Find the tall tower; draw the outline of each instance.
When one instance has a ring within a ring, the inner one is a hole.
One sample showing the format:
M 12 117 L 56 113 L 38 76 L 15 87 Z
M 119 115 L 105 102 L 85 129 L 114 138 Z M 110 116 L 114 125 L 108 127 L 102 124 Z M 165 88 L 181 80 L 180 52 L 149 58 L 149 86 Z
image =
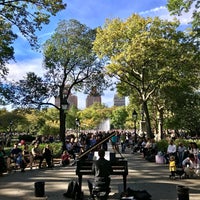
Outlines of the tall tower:
M 114 97 L 114 106 L 125 106 L 125 97 L 119 97 L 118 94 L 115 94 Z
M 95 86 L 94 88 L 93 86 L 92 90 L 88 96 L 87 95 L 86 102 L 86 108 L 94 104 L 95 103 L 100 103 L 101 105 L 101 97 L 98 93 Z
M 72 106 L 76 106 L 74 107 L 78 108 L 78 97 L 77 96 L 70 93 L 68 98 L 68 102 L 70 107 Z M 56 97 L 55 98 L 55 105 L 58 106 L 60 105 L 60 97 L 58 96 Z M 67 85 L 64 91 L 64 95 L 68 93 L 68 90 Z

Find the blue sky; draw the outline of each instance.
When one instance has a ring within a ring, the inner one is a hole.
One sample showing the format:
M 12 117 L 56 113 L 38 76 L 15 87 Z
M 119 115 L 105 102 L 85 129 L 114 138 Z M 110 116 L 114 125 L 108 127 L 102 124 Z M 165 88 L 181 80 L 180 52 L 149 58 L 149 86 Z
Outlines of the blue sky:
M 42 31 L 37 32 L 38 37 L 41 44 L 45 42 L 52 34 L 56 28 L 59 21 L 64 20 L 75 19 L 91 28 L 93 28 L 104 25 L 106 19 L 111 19 L 115 18 L 126 19 L 134 13 L 139 14 L 144 17 L 150 16 L 151 17 L 158 16 L 163 19 L 173 20 L 173 18 L 167 10 L 166 6 L 167 0 L 83 0 L 64 0 L 67 4 L 67 8 L 61 12 L 55 17 L 51 17 L 51 22 L 47 25 L 43 27 Z M 34 72 L 39 75 L 43 75 L 42 64 L 42 54 L 32 50 L 25 38 L 23 38 L 19 32 L 16 32 L 19 37 L 16 41 L 14 45 L 15 49 L 15 54 L 16 62 L 11 62 L 8 66 L 10 70 L 9 80 L 17 80 L 21 79 L 25 76 L 27 72 Z M 108 106 L 113 106 L 113 101 L 114 93 L 109 91 L 105 91 L 105 93 L 102 97 L 102 103 Z M 183 26 L 189 22 L 190 17 L 190 13 L 185 14 L 179 18 Z M 85 108 L 85 96 L 82 94 L 78 94 L 80 98 L 78 103 L 80 108 Z

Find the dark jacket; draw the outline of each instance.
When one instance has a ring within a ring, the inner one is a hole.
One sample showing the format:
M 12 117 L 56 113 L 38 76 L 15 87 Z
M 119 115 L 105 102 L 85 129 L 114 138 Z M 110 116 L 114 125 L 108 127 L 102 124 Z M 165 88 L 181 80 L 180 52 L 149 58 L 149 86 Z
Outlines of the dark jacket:
M 109 177 L 112 172 L 112 168 L 110 162 L 111 161 L 109 161 L 104 158 L 100 158 L 96 161 L 94 161 L 92 169 L 95 177 Z

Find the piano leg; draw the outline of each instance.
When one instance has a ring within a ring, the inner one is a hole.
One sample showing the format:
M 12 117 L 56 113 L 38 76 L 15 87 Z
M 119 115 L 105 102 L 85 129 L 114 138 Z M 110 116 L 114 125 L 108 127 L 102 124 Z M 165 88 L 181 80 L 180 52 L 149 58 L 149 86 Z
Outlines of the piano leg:
M 79 185 L 82 191 L 82 175 L 78 175 L 78 179 Z
M 127 176 L 128 175 L 123 175 L 123 180 L 124 192 L 126 191 L 126 190 L 127 185 L 126 187 L 127 182 L 126 184 Z

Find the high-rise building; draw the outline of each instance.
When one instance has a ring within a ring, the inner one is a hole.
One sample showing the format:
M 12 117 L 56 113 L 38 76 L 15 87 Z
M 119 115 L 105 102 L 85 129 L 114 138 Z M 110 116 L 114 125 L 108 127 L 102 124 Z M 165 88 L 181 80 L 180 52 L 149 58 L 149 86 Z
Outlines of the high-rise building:
M 67 100 L 69 104 L 69 107 L 74 106 L 77 108 L 78 108 L 78 97 L 77 96 L 72 94 L 73 93 L 70 93 Z M 55 97 L 55 105 L 59 107 L 60 105 L 60 97 L 58 96 L 59 97 Z M 66 86 L 63 92 L 64 97 L 66 94 L 67 96 L 68 90 L 68 86 Z
M 77 109 L 78 107 L 78 99 L 76 95 L 70 94 L 72 95 L 69 95 L 68 101 L 70 106 L 72 106 L 72 105 L 76 107 Z
M 100 95 L 96 96 L 88 95 L 86 99 L 86 107 L 88 107 L 94 104 L 95 103 L 100 103 L 101 105 L 101 96 Z
M 115 94 L 114 97 L 114 106 L 125 106 L 125 97 L 119 97 L 118 94 Z
M 78 108 L 78 99 L 76 95 L 74 95 L 70 94 L 68 98 L 69 107 L 74 106 L 77 108 Z M 59 107 L 60 105 L 60 97 L 55 97 L 55 105 Z
M 96 87 L 93 87 L 89 95 L 87 96 L 86 101 L 86 108 L 94 104 L 95 103 L 100 103 L 101 105 L 101 97 L 98 93 Z

